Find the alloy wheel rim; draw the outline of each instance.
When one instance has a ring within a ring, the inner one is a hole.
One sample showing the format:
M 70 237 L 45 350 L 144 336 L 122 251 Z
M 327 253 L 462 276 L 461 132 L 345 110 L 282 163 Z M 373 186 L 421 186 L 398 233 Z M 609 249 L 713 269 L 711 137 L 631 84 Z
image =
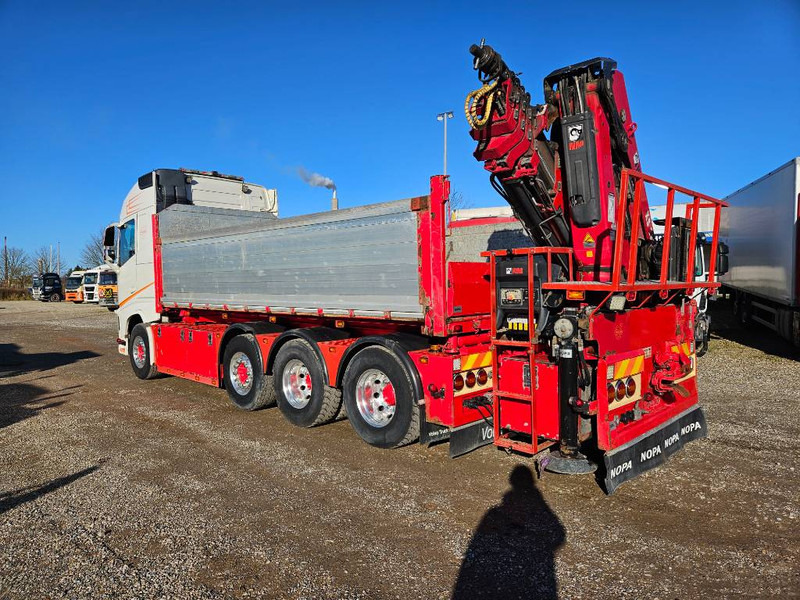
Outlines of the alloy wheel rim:
M 133 345 L 133 356 L 134 362 L 138 368 L 142 368 L 145 366 L 146 354 L 146 347 L 144 341 L 141 337 L 135 337 Z
M 252 364 L 249 357 L 244 352 L 236 352 L 231 358 L 229 369 L 229 378 L 235 391 L 239 395 L 244 396 L 248 394 L 252 388 L 254 377 L 254 372 Z
M 290 405 L 296 409 L 303 409 L 309 404 L 312 395 L 313 383 L 307 367 L 300 359 L 291 359 L 284 368 L 282 378 L 282 387 L 284 396 Z
M 394 386 L 388 376 L 379 369 L 368 369 L 361 374 L 356 383 L 356 404 L 360 415 L 366 423 L 375 428 L 384 428 L 392 421 L 396 411 L 396 398 Z

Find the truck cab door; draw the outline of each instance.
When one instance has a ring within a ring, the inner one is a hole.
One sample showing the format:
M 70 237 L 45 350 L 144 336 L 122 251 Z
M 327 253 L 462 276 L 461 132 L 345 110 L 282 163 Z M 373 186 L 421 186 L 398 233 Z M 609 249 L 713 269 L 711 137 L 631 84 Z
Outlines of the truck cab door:
M 137 219 L 135 215 L 119 225 L 117 239 L 114 252 L 118 269 L 118 297 L 120 303 L 129 298 L 137 291 L 138 280 L 137 276 L 136 245 L 136 224 Z

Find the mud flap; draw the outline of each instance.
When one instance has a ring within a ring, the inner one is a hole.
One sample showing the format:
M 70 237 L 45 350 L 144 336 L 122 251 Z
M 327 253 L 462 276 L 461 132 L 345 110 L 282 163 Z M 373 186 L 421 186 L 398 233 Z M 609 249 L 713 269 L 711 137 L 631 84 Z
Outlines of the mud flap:
M 453 458 L 460 456 L 485 445 L 491 444 L 494 439 L 494 431 L 491 416 L 484 419 L 452 430 L 450 434 L 449 453 L 450 457 Z
M 688 409 L 663 424 L 658 428 L 631 441 L 604 455 L 606 472 L 605 481 L 605 492 L 611 495 L 619 485 L 665 462 L 667 458 L 676 452 L 688 442 L 707 437 L 707 427 L 703 411 L 699 405 Z

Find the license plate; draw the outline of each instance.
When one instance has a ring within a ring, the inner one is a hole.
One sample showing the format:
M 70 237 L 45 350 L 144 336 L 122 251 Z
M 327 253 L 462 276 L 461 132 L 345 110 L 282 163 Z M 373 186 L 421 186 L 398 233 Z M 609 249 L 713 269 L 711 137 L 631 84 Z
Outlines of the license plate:
M 687 410 L 666 422 L 657 429 L 605 454 L 604 459 L 606 469 L 605 486 L 607 494 L 612 494 L 619 485 L 663 463 L 688 442 L 707 437 L 707 426 L 702 408 L 697 406 Z

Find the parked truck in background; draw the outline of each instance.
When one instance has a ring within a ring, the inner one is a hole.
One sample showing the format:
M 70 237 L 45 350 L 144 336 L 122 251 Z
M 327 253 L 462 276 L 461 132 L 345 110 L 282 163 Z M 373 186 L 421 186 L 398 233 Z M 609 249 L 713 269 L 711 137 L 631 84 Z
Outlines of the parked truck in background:
M 724 288 L 733 296 L 735 313 L 741 323 L 746 324 L 752 322 L 767 327 L 796 346 L 800 346 L 800 223 L 800 157 L 796 157 L 773 171 L 728 196 L 729 207 L 722 218 L 721 236 L 730 249 L 730 271 L 721 278 Z
M 98 303 L 97 290 L 97 284 L 100 271 L 100 267 L 86 270 L 83 277 L 83 291 L 84 301 L 88 303 Z
M 71 272 L 67 278 L 65 288 L 65 300 L 75 303 L 82 303 L 84 298 L 83 289 L 83 276 L 86 271 L 80 270 L 76 270 Z
M 98 291 L 99 305 L 107 307 L 110 311 L 116 309 L 118 305 L 118 295 L 117 274 L 115 271 L 106 269 L 100 272 L 98 282 Z
M 34 299 L 49 302 L 60 302 L 63 298 L 63 290 L 60 276 L 56 273 L 45 273 L 43 274 L 34 276 L 32 282 L 31 293 Z
M 84 301 L 88 303 L 93 303 L 97 304 L 100 302 L 99 285 L 100 277 L 102 273 L 106 273 L 114 270 L 114 268 L 108 264 L 104 264 L 94 268 L 86 270 L 83 277 L 83 285 Z

